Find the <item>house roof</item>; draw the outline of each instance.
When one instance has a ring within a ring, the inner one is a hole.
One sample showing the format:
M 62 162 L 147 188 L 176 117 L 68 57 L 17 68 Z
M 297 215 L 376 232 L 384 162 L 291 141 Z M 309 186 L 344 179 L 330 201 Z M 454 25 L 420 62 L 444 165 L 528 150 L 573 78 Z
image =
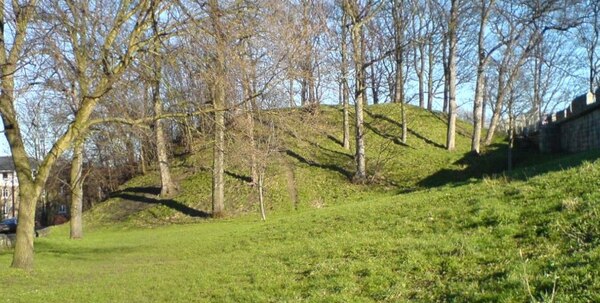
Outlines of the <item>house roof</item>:
M 14 171 L 15 169 L 13 158 L 9 156 L 0 156 L 0 171 Z
M 0 171 L 14 171 L 15 167 L 13 159 L 11 156 L 0 156 Z M 31 158 L 29 158 L 32 169 L 37 169 L 37 161 Z

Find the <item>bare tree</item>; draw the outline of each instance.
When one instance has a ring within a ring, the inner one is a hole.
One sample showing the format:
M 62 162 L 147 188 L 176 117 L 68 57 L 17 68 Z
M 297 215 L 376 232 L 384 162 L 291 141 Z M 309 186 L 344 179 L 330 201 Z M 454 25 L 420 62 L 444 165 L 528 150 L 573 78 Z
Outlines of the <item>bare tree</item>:
M 485 71 L 492 54 L 503 45 L 499 43 L 488 50 L 486 50 L 485 40 L 486 36 L 485 32 L 489 18 L 489 16 L 494 6 L 495 0 L 482 0 L 478 2 L 480 12 L 479 19 L 477 61 L 475 92 L 473 114 L 473 131 L 471 147 L 471 152 L 480 153 L 480 145 L 483 122 L 483 101 L 485 78 Z
M 457 35 L 459 18 L 459 0 L 450 0 L 451 4 L 448 27 L 448 62 L 448 101 L 449 99 L 448 122 L 446 148 L 451 151 L 455 149 L 455 141 L 457 109 L 456 98 L 456 72 L 457 49 L 458 42 Z
M 526 2 L 516 6 L 511 3 L 505 4 L 502 9 L 503 22 L 499 21 L 495 22 L 493 30 L 505 40 L 504 49 L 501 53 L 501 58 L 496 58 L 498 69 L 498 80 L 496 98 L 488 132 L 485 139 L 485 145 L 491 144 L 495 131 L 500 120 L 505 98 L 513 81 L 518 77 L 521 66 L 526 63 L 537 47 L 543 40 L 544 35 L 549 31 L 556 31 L 561 32 L 566 31 L 576 26 L 581 22 L 576 18 L 571 18 L 568 12 L 573 6 L 565 6 L 559 1 L 548 1 L 543 3 L 530 3 Z
M 50 150 L 38 167 L 37 172 L 33 171 L 28 158 L 15 108 L 14 88 L 15 88 L 14 76 L 21 61 L 31 18 L 37 6 L 37 1 L 30 1 L 27 5 L 14 7 L 7 9 L 2 1 L 0 23 L 3 27 L 10 26 L 4 16 L 9 12 L 13 12 L 15 23 L 12 30 L 4 32 L 14 32 L 12 47 L 8 46 L 4 39 L 0 43 L 0 61 L 2 76 L 2 90 L 0 94 L 0 112 L 6 129 L 5 134 L 9 142 L 19 179 L 19 191 L 21 202 L 19 213 L 19 222 L 12 266 L 30 270 L 33 266 L 33 234 L 36 205 L 52 167 L 61 154 L 80 136 L 88 126 L 88 120 L 101 97 L 106 93 L 125 71 L 143 44 L 143 35 L 148 26 L 149 1 L 140 1 L 134 4 L 129 1 L 124 1 L 115 8 L 113 18 L 104 25 L 106 29 L 96 34 L 101 35 L 103 39 L 92 40 L 102 45 L 94 44 L 98 51 L 104 73 L 93 74 L 93 81 L 87 81 L 87 93 L 82 94 L 81 105 L 64 133 L 55 141 Z M 77 30 L 86 30 L 79 24 L 73 24 L 71 20 L 81 20 L 75 16 L 83 11 L 79 10 L 65 10 L 64 14 L 70 14 L 66 19 L 61 19 L 75 34 Z M 78 54 L 84 53 L 78 47 L 79 43 L 70 43 L 77 62 L 74 68 L 81 69 L 81 58 Z M 84 36 L 74 35 L 72 39 L 78 41 Z M 89 74 L 83 70 L 79 71 L 84 75 Z M 75 3 L 68 1 L 66 7 Z
M 394 98 L 394 103 L 400 103 L 401 109 L 402 131 L 401 138 L 401 142 L 406 144 L 408 131 L 405 108 L 405 97 L 404 84 L 405 80 L 404 73 L 404 59 L 405 55 L 404 46 L 405 42 L 404 33 L 406 29 L 406 25 L 404 19 L 404 0 L 394 0 L 392 7 L 392 13 L 394 32 L 394 42 L 395 50 L 394 54 L 395 62 L 395 85 L 394 89 L 395 93 Z
M 365 130 L 364 127 L 364 114 L 363 110 L 365 101 L 365 69 L 364 46 L 363 27 L 368 20 L 368 16 L 366 12 L 373 6 L 373 2 L 369 1 L 364 7 L 360 7 L 359 2 L 354 0 L 344 0 L 342 4 L 344 12 L 350 18 L 350 30 L 353 49 L 353 57 L 355 73 L 355 124 L 356 132 L 355 136 L 356 142 L 355 160 L 357 169 L 354 178 L 355 182 L 364 182 L 366 178 Z
M 225 74 L 226 38 L 221 19 L 223 13 L 217 0 L 209 0 L 208 3 L 209 14 L 215 45 L 212 63 L 212 70 L 213 74 L 211 86 L 211 95 L 214 111 L 214 130 L 212 189 L 212 212 L 213 216 L 219 216 L 223 215 L 224 209 L 224 167 L 225 145 L 224 139 L 225 133 L 225 118 L 224 114 L 225 106 Z
M 152 66 L 151 92 L 155 117 L 161 117 L 163 112 L 163 104 L 160 93 L 162 74 L 162 63 L 163 59 L 159 28 L 157 12 L 153 0 L 152 11 L 152 29 L 153 33 L 152 52 L 153 65 Z M 156 141 L 156 150 L 161 182 L 161 190 L 160 195 L 164 197 L 169 197 L 176 193 L 176 186 L 172 179 L 168 162 L 168 157 L 163 125 L 161 118 L 158 118 L 154 123 L 154 133 Z
M 83 221 L 82 217 L 83 209 L 83 187 L 84 177 L 82 172 L 83 164 L 83 157 L 85 133 L 74 142 L 72 165 L 71 163 L 70 180 L 71 201 L 70 210 L 70 235 L 71 239 L 79 239 L 83 237 Z
M 600 57 L 598 53 L 598 45 L 600 41 L 600 2 L 592 0 L 586 0 L 588 1 L 583 1 L 581 9 L 588 12 L 585 16 L 585 21 L 578 29 L 578 37 L 587 55 L 587 62 L 589 74 L 588 78 L 589 90 L 590 92 L 594 92 L 594 86 L 600 86 L 600 81 L 598 78 L 598 73 L 600 70 Z
M 340 77 L 341 85 L 341 95 L 343 115 L 343 147 L 346 149 L 350 149 L 349 104 L 349 95 L 348 72 L 348 60 L 347 56 L 348 52 L 347 47 L 347 32 L 348 26 L 346 10 L 342 10 L 341 16 L 341 34 L 340 39 L 341 73 Z

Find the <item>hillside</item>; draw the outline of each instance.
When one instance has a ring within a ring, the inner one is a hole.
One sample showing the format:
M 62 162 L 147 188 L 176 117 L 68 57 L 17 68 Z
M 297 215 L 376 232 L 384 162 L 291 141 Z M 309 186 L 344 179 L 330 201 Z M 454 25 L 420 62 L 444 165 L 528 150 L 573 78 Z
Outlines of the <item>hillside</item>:
M 48 238 L 36 238 L 36 270 L 31 273 L 16 271 L 0 271 L 0 284 L 7 286 L 0 299 L 9 302 L 279 302 L 408 302 L 596 302 L 600 300 L 600 257 L 599 242 L 600 160 L 588 161 L 600 156 L 599 151 L 552 160 L 543 165 L 517 171 L 510 177 L 485 178 L 475 181 L 402 194 L 383 196 L 298 212 L 276 212 L 264 223 L 253 215 L 234 219 L 192 224 L 178 224 L 150 229 L 129 227 L 121 224 L 89 231 L 82 241 L 70 241 L 67 226 L 56 227 Z M 0 264 L 9 265 L 10 253 L 1 253 Z
M 484 157 L 474 157 L 468 153 L 470 126 L 464 122 L 458 121 L 457 152 L 448 152 L 444 149 L 446 129 L 445 118 L 440 114 L 409 106 L 407 110 L 408 139 L 406 145 L 400 142 L 401 130 L 400 106 L 396 104 L 368 106 L 366 113 L 367 168 L 371 179 L 369 185 L 355 185 L 350 181 L 354 172 L 353 150 L 346 150 L 341 146 L 342 134 L 342 115 L 339 107 L 322 106 L 317 114 L 311 115 L 300 109 L 263 112 L 255 122 L 259 137 L 270 138 L 269 155 L 263 160 L 267 164 L 265 187 L 268 212 L 298 209 L 317 208 L 363 200 L 368 197 L 415 190 L 450 183 L 459 183 L 469 179 L 502 170 L 505 164 L 505 152 L 500 144 L 493 146 Z M 180 188 L 179 194 L 168 201 L 157 199 L 159 179 L 156 171 L 144 176 L 137 177 L 126 184 L 107 201 L 99 205 L 87 215 L 86 221 L 91 225 L 125 221 L 143 225 L 187 221 L 206 217 L 211 209 L 210 199 L 211 187 L 210 169 L 211 165 L 211 138 L 197 137 L 193 153 L 172 159 L 172 169 Z M 249 147 L 245 136 L 246 126 L 241 119 L 234 119 L 229 125 L 226 167 L 226 208 L 231 215 L 257 211 L 256 189 L 249 185 Z

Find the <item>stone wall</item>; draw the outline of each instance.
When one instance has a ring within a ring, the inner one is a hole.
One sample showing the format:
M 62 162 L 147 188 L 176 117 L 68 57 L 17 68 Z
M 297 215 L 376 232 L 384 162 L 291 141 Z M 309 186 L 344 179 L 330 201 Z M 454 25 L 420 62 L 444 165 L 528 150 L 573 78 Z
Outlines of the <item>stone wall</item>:
M 573 119 L 566 121 L 560 125 L 560 150 L 568 152 L 578 152 L 600 148 L 600 108 L 597 109 L 579 117 L 577 119 Z
M 543 152 L 579 152 L 594 149 L 600 149 L 600 101 L 600 88 L 594 94 L 588 93 L 580 96 L 574 99 L 567 108 L 559 111 L 553 114 L 549 115 L 541 122 L 542 126 L 539 132 L 539 149 Z

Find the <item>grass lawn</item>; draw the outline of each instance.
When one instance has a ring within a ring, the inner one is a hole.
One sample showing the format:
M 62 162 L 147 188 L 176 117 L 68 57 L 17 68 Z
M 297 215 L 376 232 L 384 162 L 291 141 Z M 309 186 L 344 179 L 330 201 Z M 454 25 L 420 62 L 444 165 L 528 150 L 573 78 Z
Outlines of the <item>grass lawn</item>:
M 372 302 L 377 301 L 400 302 L 600 302 L 600 180 L 600 152 L 532 160 L 531 155 L 516 154 L 514 158 L 530 168 L 516 170 L 511 176 L 487 176 L 504 168 L 506 159 L 505 145 L 497 144 L 480 157 L 468 153 L 468 124 L 460 122 L 457 142 L 461 149 L 448 153 L 443 147 L 445 127 L 443 116 L 412 107 L 408 111 L 409 138 L 406 145 L 399 142 L 399 109 L 393 105 L 369 106 L 367 114 L 367 152 L 371 185 L 356 185 L 349 182 L 354 168 L 352 152 L 339 146 L 340 109 L 326 106 L 318 116 L 284 114 L 285 122 L 276 126 L 283 147 L 268 163 L 266 184 L 267 222 L 258 221 L 254 188 L 247 185 L 248 165 L 238 156 L 248 147 L 229 141 L 226 207 L 233 214 L 229 219 L 213 220 L 202 218 L 210 209 L 210 153 L 204 152 L 210 148 L 200 137 L 197 152 L 173 160 L 173 170 L 181 190 L 173 199 L 157 199 L 158 174 L 152 173 L 132 179 L 110 198 L 85 214 L 85 239 L 77 241 L 68 240 L 68 226 L 54 227 L 49 237 L 36 239 L 35 271 L 8 270 L 12 252 L 0 252 L 0 302 Z
M 36 270 L 30 273 L 12 270 L 0 270 L 0 301 L 11 302 L 270 302 L 300 301 L 323 302 L 419 301 L 424 302 L 521 302 L 539 301 L 587 302 L 600 300 L 600 239 L 599 208 L 600 162 L 596 161 L 511 182 L 503 177 L 397 195 L 385 194 L 362 201 L 316 209 L 275 213 L 265 222 L 258 221 L 256 215 L 221 221 L 209 221 L 141 229 L 120 225 L 92 228 L 80 242 L 67 240 L 67 227 L 55 228 L 49 237 L 36 239 Z M 0 266 L 8 267 L 12 254 L 0 254 Z

